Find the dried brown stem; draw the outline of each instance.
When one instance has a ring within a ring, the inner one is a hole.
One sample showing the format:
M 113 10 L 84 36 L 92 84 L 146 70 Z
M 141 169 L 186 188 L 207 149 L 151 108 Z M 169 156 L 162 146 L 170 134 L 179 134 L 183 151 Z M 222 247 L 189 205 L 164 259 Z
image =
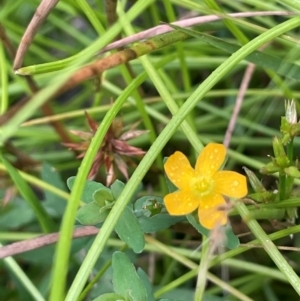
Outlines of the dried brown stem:
M 14 243 L 4 246 L 0 248 L 0 258 L 3 258 L 23 253 L 50 245 L 58 241 L 59 237 L 59 232 L 55 233 L 44 235 L 35 238 L 19 242 Z M 91 226 L 86 226 L 75 229 L 73 233 L 73 238 L 77 238 L 96 235 L 99 231 L 99 229 L 95 227 Z
M 3 44 L 7 50 L 10 56 L 14 58 L 15 52 L 14 48 L 11 42 L 8 38 L 6 34 L 5 29 L 2 25 L 1 23 L 0 25 L 0 38 Z
M 243 77 L 239 91 L 236 100 L 233 112 L 228 125 L 224 139 L 223 143 L 227 149 L 229 147 L 231 138 L 234 130 L 239 113 L 246 93 L 248 87 L 255 69 L 256 68 L 255 64 L 251 63 L 247 66 L 247 67 Z
M 122 47 L 135 42 L 144 40 L 165 33 L 175 30 L 167 24 L 163 24 L 135 34 L 112 43 L 103 48 L 99 53 L 104 53 L 108 51 Z M 179 26 L 184 28 L 206 23 L 212 22 L 224 19 L 224 17 L 216 15 L 206 15 L 208 16 L 203 16 L 185 19 L 170 23 L 173 25 Z M 285 11 L 258 11 L 256 12 L 246 12 L 234 13 L 228 14 L 228 17 L 235 18 L 251 17 L 260 16 L 278 15 L 283 16 L 292 15 L 296 13 Z
M 113 25 L 116 21 L 118 17 L 117 16 L 116 10 L 117 8 L 117 0 L 106 0 L 105 2 L 106 6 L 107 22 L 109 27 Z
M 24 57 L 25 54 L 38 30 L 41 26 L 53 8 L 55 7 L 59 0 L 42 0 L 42 1 L 38 7 L 25 32 L 18 47 L 13 66 L 14 70 L 19 69 L 22 65 Z
M 239 113 L 244 99 L 247 89 L 251 80 L 256 67 L 256 65 L 252 63 L 249 63 L 244 74 L 240 87 L 236 100 L 232 116 L 228 125 L 224 139 L 223 143 L 227 149 L 229 147 L 231 138 L 234 131 L 234 130 Z M 259 49 L 262 50 L 268 45 L 264 45 L 264 46 Z
M 65 84 L 57 93 L 58 95 L 74 87 L 83 82 L 96 76 L 104 71 L 134 59 L 137 57 L 137 53 L 130 49 L 125 49 L 125 50 L 118 52 L 107 57 L 82 68 L 75 73 Z

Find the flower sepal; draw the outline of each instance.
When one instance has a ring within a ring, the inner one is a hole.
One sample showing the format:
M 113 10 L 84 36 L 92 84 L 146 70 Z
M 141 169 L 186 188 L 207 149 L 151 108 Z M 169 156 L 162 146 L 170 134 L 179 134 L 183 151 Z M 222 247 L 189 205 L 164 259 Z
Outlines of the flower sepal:
M 263 186 L 261 182 L 257 177 L 254 172 L 247 168 L 248 167 L 243 167 L 244 170 L 247 176 L 251 186 L 255 192 L 259 193 L 264 192 L 266 192 L 266 190 L 264 186 Z

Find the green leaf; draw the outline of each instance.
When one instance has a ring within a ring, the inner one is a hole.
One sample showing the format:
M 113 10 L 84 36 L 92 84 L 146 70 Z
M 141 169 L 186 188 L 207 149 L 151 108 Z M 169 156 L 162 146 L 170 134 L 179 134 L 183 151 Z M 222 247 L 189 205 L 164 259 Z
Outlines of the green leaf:
M 106 188 L 103 184 L 93 181 L 86 181 L 85 184 L 81 198 L 83 202 L 88 203 L 92 202 L 93 200 L 93 196 L 94 192 L 102 188 Z M 75 176 L 73 177 L 68 178 L 67 183 L 67 185 L 68 187 L 71 191 L 74 184 L 76 178 Z
M 5 166 L 12 179 L 19 191 L 22 196 L 30 206 L 34 212 L 40 224 L 40 225 L 44 232 L 51 232 L 55 231 L 56 227 L 53 221 L 48 214 L 42 205 L 40 201 L 27 182 L 22 178 L 17 170 L 10 164 L 8 160 L 7 161 L 1 153 L 0 158 Z
M 123 296 L 129 295 L 133 301 L 147 301 L 147 293 L 142 281 L 139 277 L 133 265 L 125 254 L 121 252 L 115 252 L 112 257 L 113 279 L 113 283 L 115 292 Z
M 138 268 L 137 272 L 139 277 L 141 280 L 142 281 L 147 293 L 147 301 L 155 301 L 154 293 L 153 288 L 153 286 L 149 279 L 148 275 L 140 268 Z
M 90 202 L 84 206 L 79 209 L 77 213 L 76 218 L 82 225 L 95 225 L 104 222 L 109 213 L 109 210 L 101 211 L 100 213 L 100 209 L 103 208 L 95 202 Z
M 236 236 L 232 230 L 232 227 L 228 224 L 227 223 L 225 232 L 226 236 L 226 247 L 229 249 L 233 249 L 237 248 L 240 244 L 239 238 Z
M 144 233 L 152 233 L 166 229 L 175 224 L 181 222 L 186 221 L 186 217 L 184 216 L 170 216 L 170 215 L 166 213 L 162 213 L 151 217 L 139 217 L 138 219 L 141 228 Z
M 159 301 L 183 301 L 185 300 L 175 299 L 159 299 Z M 206 301 L 205 299 L 204 301 Z
M 186 215 L 186 217 L 189 223 L 200 233 L 205 236 L 209 236 L 209 230 L 204 227 L 199 223 L 198 218 L 195 213 L 191 213 L 191 214 Z
M 179 222 L 186 221 L 186 217 L 184 216 L 172 216 L 170 215 L 166 212 L 159 213 L 153 216 L 148 216 L 146 212 L 145 214 L 142 213 L 147 211 L 147 210 L 144 206 L 145 202 L 146 204 L 148 200 L 153 200 L 154 197 L 148 196 L 144 196 L 136 201 L 135 206 L 135 212 L 139 212 L 138 217 L 138 221 L 140 225 L 143 232 L 146 233 L 151 233 L 166 229 L 175 224 Z M 162 198 L 156 197 L 155 198 L 156 201 L 163 205 L 163 202 Z
M 66 200 L 47 190 L 45 190 L 45 199 L 43 203 L 44 206 L 50 214 L 55 216 L 58 217 L 62 216 L 65 210 L 66 204 Z M 59 173 L 56 171 L 54 167 L 45 162 L 43 162 L 42 170 L 41 173 L 41 177 L 43 181 L 50 184 L 55 187 L 64 191 L 66 191 L 66 187 L 64 182 L 62 180 Z
M 93 196 L 93 200 L 101 207 L 106 205 L 108 200 L 109 203 L 110 202 L 114 201 L 114 198 L 110 189 L 105 187 L 103 187 L 94 192 Z
M 279 74 L 287 77 L 291 79 L 300 80 L 300 66 L 286 60 L 281 59 L 272 55 L 267 54 L 259 51 L 254 51 L 244 59 L 253 63 L 259 67 L 264 68 L 270 69 L 275 71 Z M 204 42 L 212 46 L 227 52 L 227 53 L 232 54 L 241 48 L 241 45 L 233 44 L 223 40 L 204 33 L 189 29 L 180 27 L 171 24 L 169 25 L 179 31 L 200 39 Z
M 17 197 L 12 201 L 10 202 L 3 208 L 1 208 L 0 213 L 0 227 L 1 231 L 3 231 L 7 229 L 15 229 L 25 225 L 31 222 L 35 219 L 35 216 L 33 211 L 30 207 L 24 200 Z
M 118 180 L 117 180 L 111 185 L 110 189 L 111 188 L 112 193 L 115 200 L 119 199 L 118 198 L 121 194 L 125 186 L 126 185 L 122 182 Z
M 121 296 L 117 294 L 113 293 L 106 293 L 108 294 L 104 294 L 100 296 L 95 299 L 91 300 L 94 301 L 124 301 L 125 299 Z
M 115 200 L 117 200 L 120 196 L 121 195 L 123 190 L 125 186 L 126 185 L 122 182 L 118 180 L 116 180 L 110 187 Z M 136 199 L 139 192 L 142 188 L 142 184 L 140 183 L 134 193 L 130 199 L 130 203 L 134 202 L 135 198 Z
M 116 232 L 120 238 L 122 240 L 130 247 L 132 248 L 135 253 L 140 253 L 144 249 L 145 243 L 144 234 L 142 230 L 136 217 L 130 208 L 127 206 L 124 210 L 122 214 L 116 224 L 115 229 Z
M 224 240 L 224 246 L 229 249 L 234 249 L 238 247 L 240 243 L 238 237 L 234 234 L 230 225 L 228 225 L 230 224 L 226 225 L 225 234 L 226 238 Z M 187 217 L 188 221 L 192 224 L 199 233 L 208 237 L 210 232 L 209 230 L 205 228 L 199 223 L 198 218 L 196 215 L 197 214 L 188 214 Z

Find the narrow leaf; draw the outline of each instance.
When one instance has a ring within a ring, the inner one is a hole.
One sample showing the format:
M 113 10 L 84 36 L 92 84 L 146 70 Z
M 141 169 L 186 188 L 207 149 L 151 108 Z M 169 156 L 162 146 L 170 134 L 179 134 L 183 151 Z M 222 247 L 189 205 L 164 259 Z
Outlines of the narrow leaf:
M 254 51 L 244 59 L 253 63 L 259 67 L 270 69 L 275 71 L 279 74 L 287 77 L 291 79 L 300 80 L 300 66 L 286 60 L 284 60 L 269 54 L 263 53 L 259 51 Z M 206 43 L 217 48 L 227 52 L 227 53 L 232 54 L 236 52 L 241 46 L 236 44 L 230 43 L 226 41 L 209 35 L 204 33 L 195 31 L 196 30 L 187 29 L 172 25 L 169 25 L 175 28 L 181 32 L 185 33 L 197 38 Z
M 38 220 L 43 231 L 47 233 L 54 231 L 56 228 L 54 223 L 31 188 L 27 183 L 20 175 L 18 171 L 6 160 L 2 154 L 0 154 L 0 157 L 7 170 L 19 191 L 22 196 L 27 202 L 31 207 L 35 214 Z
M 50 191 L 45 190 L 45 199 L 43 203 L 44 207 L 46 207 L 48 211 L 52 210 L 51 214 L 57 216 L 62 216 L 64 212 L 66 205 L 66 200 L 55 194 Z M 44 162 L 42 167 L 41 176 L 42 180 L 45 182 L 50 184 L 55 187 L 64 191 L 66 191 L 66 187 L 64 182 L 62 180 L 59 173 L 55 170 L 55 168 L 47 163 Z

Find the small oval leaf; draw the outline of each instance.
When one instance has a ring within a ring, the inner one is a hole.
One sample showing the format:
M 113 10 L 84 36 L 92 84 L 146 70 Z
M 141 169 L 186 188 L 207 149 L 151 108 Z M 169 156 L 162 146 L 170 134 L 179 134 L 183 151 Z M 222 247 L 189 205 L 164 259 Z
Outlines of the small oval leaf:
M 115 229 L 116 232 L 120 238 L 122 240 L 129 246 L 132 248 L 135 253 L 140 253 L 144 249 L 145 243 L 144 234 L 140 227 L 139 223 L 136 217 L 130 208 L 127 206 L 117 222 Z
M 94 192 L 102 188 L 106 188 L 103 184 L 93 181 L 86 181 L 85 184 L 81 198 L 82 201 L 86 203 L 89 203 L 93 201 L 93 196 Z M 71 190 L 75 182 L 76 177 L 75 176 L 73 177 L 68 178 L 67 183 L 68 188 Z
M 109 211 L 108 210 L 102 211 L 100 213 L 101 206 L 100 206 L 95 202 L 91 202 L 84 206 L 79 209 L 77 213 L 76 218 L 82 225 L 95 225 L 101 223 L 105 220 L 109 213 Z
M 111 190 L 105 187 L 101 188 L 94 192 L 93 197 L 94 201 L 100 206 L 105 206 L 107 201 L 110 202 L 112 202 L 114 199 L 113 194 L 112 196 Z

